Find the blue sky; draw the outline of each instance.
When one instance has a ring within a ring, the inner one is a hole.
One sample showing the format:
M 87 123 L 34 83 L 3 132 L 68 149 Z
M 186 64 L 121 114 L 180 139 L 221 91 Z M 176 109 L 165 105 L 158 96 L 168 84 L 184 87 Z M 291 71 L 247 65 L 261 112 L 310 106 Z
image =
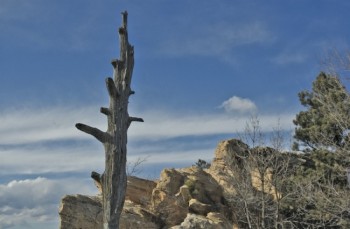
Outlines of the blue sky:
M 349 16 L 350 2 L 345 0 L 332 1 L 328 0 L 310 1 L 301 0 L 271 1 L 244 1 L 232 0 L 212 1 L 186 0 L 172 1 L 150 0 L 119 1 L 65 0 L 54 1 L 40 0 L 0 0 L 0 224 L 0 228 L 58 228 L 58 202 L 64 194 L 93 194 L 97 192 L 89 176 L 92 170 L 103 172 L 104 148 L 93 138 L 75 129 L 75 123 L 81 122 L 106 129 L 106 120 L 99 112 L 99 107 L 108 105 L 108 98 L 104 83 L 105 78 L 112 75 L 110 60 L 119 56 L 117 29 L 121 22 L 120 11 L 129 11 L 129 40 L 135 47 L 135 64 L 132 86 L 136 93 L 130 100 L 130 114 L 144 118 L 145 122 L 133 124 L 129 130 L 128 161 L 132 162 L 141 157 L 147 157 L 141 176 L 152 178 L 158 177 L 160 170 L 165 167 L 179 167 L 191 165 L 199 158 L 211 161 L 218 142 L 242 132 L 251 114 L 258 114 L 264 132 L 269 132 L 279 121 L 282 129 L 287 132 L 293 130 L 292 118 L 303 108 L 299 105 L 297 94 L 301 90 L 310 88 L 312 82 L 322 68 L 320 64 L 330 50 L 347 50 L 349 43 Z

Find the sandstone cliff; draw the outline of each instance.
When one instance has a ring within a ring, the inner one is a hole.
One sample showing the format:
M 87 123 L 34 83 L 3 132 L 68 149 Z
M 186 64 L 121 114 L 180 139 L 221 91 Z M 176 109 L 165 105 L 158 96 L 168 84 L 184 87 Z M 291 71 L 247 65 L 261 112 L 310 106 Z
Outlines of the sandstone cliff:
M 127 198 L 122 215 L 121 228 L 150 228 L 169 228 L 176 229 L 203 228 L 228 229 L 237 228 L 236 221 L 234 214 L 235 209 L 229 203 L 232 197 L 236 192 L 234 182 L 237 182 L 236 171 L 249 150 L 247 145 L 238 140 L 229 140 L 220 142 L 216 150 L 214 159 L 209 169 L 203 169 L 196 166 L 180 169 L 166 169 L 161 172 L 159 181 L 150 181 L 134 177 L 128 177 Z M 102 228 L 102 215 L 101 198 L 98 196 L 73 195 L 75 196 L 66 196 L 62 199 L 59 212 L 61 219 L 60 229 L 97 229 Z M 254 186 L 254 177 L 252 182 Z

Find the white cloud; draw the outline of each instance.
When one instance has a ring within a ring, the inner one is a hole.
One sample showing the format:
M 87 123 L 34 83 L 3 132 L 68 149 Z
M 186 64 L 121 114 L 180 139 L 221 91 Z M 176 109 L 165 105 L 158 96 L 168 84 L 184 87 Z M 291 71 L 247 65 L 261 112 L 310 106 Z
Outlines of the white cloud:
M 35 178 L 37 179 L 13 180 L 6 184 L 0 184 L 0 228 L 10 228 L 22 226 L 25 227 L 26 224 L 40 223 L 44 224 L 51 221 L 54 225 L 58 223 L 58 208 L 60 200 L 63 196 L 69 193 L 76 193 L 78 190 L 86 194 L 96 194 L 96 191 L 92 183 L 85 180 L 72 179 L 52 180 L 41 177 Z
M 249 99 L 245 98 L 242 98 L 235 96 L 232 97 L 222 103 L 220 107 L 225 109 L 225 111 L 229 112 L 248 113 L 253 113 L 257 111 L 257 107 L 254 102 Z

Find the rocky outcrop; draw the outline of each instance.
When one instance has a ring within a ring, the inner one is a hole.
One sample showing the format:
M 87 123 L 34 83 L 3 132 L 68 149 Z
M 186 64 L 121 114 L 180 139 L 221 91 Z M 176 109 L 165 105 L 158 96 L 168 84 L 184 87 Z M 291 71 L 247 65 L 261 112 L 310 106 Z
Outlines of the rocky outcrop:
M 103 215 L 102 214 L 102 207 L 101 198 L 97 196 L 70 195 L 68 195 L 61 200 L 61 204 L 59 210 L 60 217 L 61 219 L 61 223 L 60 228 L 65 229 L 71 228 L 72 229 L 86 228 L 89 229 L 97 228 L 101 228 Z
M 208 173 L 210 173 L 212 177 L 216 180 L 223 189 L 223 195 L 225 199 L 229 199 L 233 195 L 235 194 L 235 185 L 234 185 L 237 180 L 234 167 L 239 167 L 243 166 L 244 159 L 248 157 L 249 151 L 249 146 L 240 141 L 235 139 L 230 139 L 232 140 L 228 140 L 220 142 L 216 149 L 214 158 L 209 169 Z
M 215 157 L 212 162 L 210 168 L 204 169 L 197 166 L 180 169 L 166 169 L 161 172 L 159 181 L 150 181 L 134 177 L 129 177 L 127 189 L 126 200 L 121 218 L 121 228 L 160 228 L 184 229 L 197 228 L 230 229 L 235 228 L 232 205 L 228 204 L 232 195 L 236 193 L 234 182 L 237 182 L 236 172 L 240 167 L 244 165 L 243 161 L 248 157 L 250 147 L 238 140 L 227 140 L 219 143 L 215 153 Z M 67 196 L 62 199 L 60 210 L 61 222 L 61 229 L 72 229 L 79 228 L 90 229 L 101 228 L 102 222 L 102 206 L 100 197 L 91 197 L 79 195 Z
M 155 182 L 135 177 L 128 177 L 128 183 L 126 199 L 121 217 L 121 224 L 120 228 L 124 229 L 135 228 L 155 229 L 160 227 L 156 216 L 149 209 L 152 191 L 156 184 Z M 60 228 L 63 229 L 98 229 L 102 228 L 103 215 L 102 214 L 102 201 L 101 196 L 68 195 L 61 200 L 61 204 L 59 210 L 59 214 L 61 219 Z
M 153 190 L 156 186 L 156 182 L 132 176 L 129 176 L 127 180 L 127 184 L 126 199 L 131 201 L 142 206 L 147 206 L 150 204 Z
M 193 167 L 175 170 L 175 169 L 168 170 L 168 168 L 161 173 L 161 178 L 152 193 L 152 210 L 157 213 L 164 224 L 166 228 L 181 224 L 189 213 L 205 216 L 208 212 L 213 211 L 224 213 L 228 210 L 227 209 L 223 202 L 222 188 L 211 176 L 208 172 L 200 168 L 193 166 Z

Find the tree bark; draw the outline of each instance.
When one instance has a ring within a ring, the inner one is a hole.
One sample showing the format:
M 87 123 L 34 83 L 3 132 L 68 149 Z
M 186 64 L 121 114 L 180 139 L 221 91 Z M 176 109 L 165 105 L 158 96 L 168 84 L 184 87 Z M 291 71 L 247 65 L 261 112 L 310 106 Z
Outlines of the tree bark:
M 114 71 L 113 78 L 106 78 L 106 85 L 109 96 L 109 108 L 102 107 L 99 111 L 108 117 L 108 127 L 106 133 L 93 127 L 78 123 L 76 127 L 80 130 L 93 136 L 104 145 L 105 153 L 105 170 L 100 179 L 102 187 L 103 205 L 103 229 L 118 229 L 120 216 L 124 205 L 127 180 L 126 172 L 127 140 L 127 131 L 132 121 L 143 122 L 143 119 L 129 116 L 128 111 L 128 100 L 130 95 L 134 94 L 130 87 L 134 63 L 134 48 L 128 43 L 127 20 L 127 12 L 122 12 L 122 25 L 119 29 L 120 51 L 120 55 L 119 60 L 112 60 Z

